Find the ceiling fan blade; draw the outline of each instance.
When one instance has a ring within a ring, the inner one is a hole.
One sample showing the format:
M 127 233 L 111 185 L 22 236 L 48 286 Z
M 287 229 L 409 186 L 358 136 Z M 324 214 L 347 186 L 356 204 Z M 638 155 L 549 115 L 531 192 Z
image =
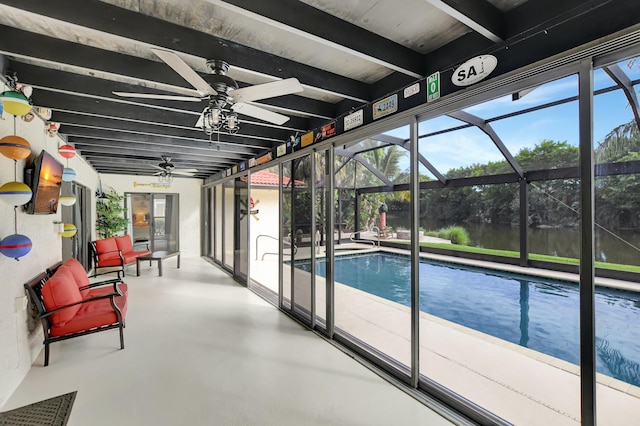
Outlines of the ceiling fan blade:
M 194 127 L 202 128 L 204 123 L 204 110 L 200 115 Z
M 296 78 L 290 78 L 282 80 L 250 86 L 234 90 L 229 92 L 230 96 L 233 98 L 234 102 L 248 102 L 260 100 L 289 94 L 302 92 L 303 88 L 300 83 Z
M 161 167 L 156 165 L 148 165 L 151 167 L 164 171 L 164 168 Z
M 155 54 L 201 93 L 216 95 L 217 93 L 208 83 L 175 53 L 171 51 L 160 49 L 151 49 Z
M 192 168 L 188 169 L 175 169 L 171 172 L 178 173 L 194 173 L 198 172 L 198 169 Z
M 200 102 L 202 99 L 198 97 L 183 96 L 175 95 L 149 94 L 145 93 L 123 92 L 113 91 L 112 94 L 123 97 L 136 98 L 151 99 L 166 100 L 183 101 Z
M 152 175 L 154 176 L 161 175 L 165 172 L 157 172 Z
M 281 125 L 290 119 L 287 116 L 264 109 L 250 104 L 244 103 L 237 103 L 232 106 L 232 108 L 235 112 L 266 121 L 277 125 Z
M 194 173 L 190 172 L 176 171 L 175 170 L 171 172 L 173 174 L 187 176 L 194 176 Z

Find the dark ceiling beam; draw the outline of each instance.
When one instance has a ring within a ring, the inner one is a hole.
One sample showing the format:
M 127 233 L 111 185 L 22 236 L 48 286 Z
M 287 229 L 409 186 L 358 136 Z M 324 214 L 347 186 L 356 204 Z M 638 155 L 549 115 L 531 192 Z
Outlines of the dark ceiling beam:
M 183 137 L 193 139 L 197 139 L 208 142 L 209 139 L 200 128 L 190 128 L 165 126 L 158 123 L 149 123 L 137 121 L 129 121 L 116 118 L 91 116 L 84 114 L 62 111 L 55 111 L 52 117 L 54 121 L 62 124 L 61 131 L 64 133 L 67 124 L 72 125 L 91 127 L 116 128 L 120 130 L 153 134 L 160 133 L 167 137 Z M 259 135 L 250 135 L 246 125 L 241 124 L 241 134 L 232 136 L 235 138 L 263 140 L 272 142 L 274 139 L 279 142 L 284 139 L 276 139 L 276 135 L 269 137 L 263 134 Z M 213 139 L 217 138 L 214 134 Z
M 66 92 L 92 96 L 98 98 L 103 98 L 102 102 L 109 101 L 117 104 L 112 111 L 120 113 L 121 105 L 131 105 L 137 108 L 131 117 L 139 117 L 142 110 L 148 105 L 171 109 L 173 111 L 182 112 L 191 118 L 178 124 L 191 126 L 196 122 L 199 114 L 206 106 L 206 101 L 198 102 L 143 100 L 127 99 L 113 95 L 111 91 L 141 91 L 140 87 L 108 80 L 86 76 L 38 66 L 17 61 L 10 61 L 9 70 L 17 73 L 20 82 L 38 87 L 54 89 Z M 291 95 L 284 97 L 271 99 L 278 105 L 286 105 L 292 109 L 310 113 L 325 114 L 331 114 L 335 111 L 332 105 L 306 98 Z M 249 125 L 265 128 L 265 132 L 279 129 L 287 132 L 304 131 L 309 130 L 309 125 L 306 119 L 293 116 L 282 126 L 276 126 L 248 117 L 240 115 L 241 121 Z M 80 96 L 75 98 L 79 106 L 74 109 L 84 111 L 79 107 L 94 103 Z M 153 121 L 152 117 L 158 114 L 159 109 L 147 107 L 148 117 L 145 121 Z M 34 102 L 38 102 L 41 96 L 36 89 L 33 96 Z M 168 116 L 174 114 L 165 112 L 160 121 L 166 122 Z M 50 100 L 54 103 L 57 99 L 57 94 Z M 284 133 L 283 138 L 287 137 L 289 133 Z M 150 89 L 145 92 L 155 92 Z
M 174 86 L 193 89 L 184 79 L 164 63 L 96 48 L 3 25 L 0 25 L 0 33 L 4 34 L 0 39 L 0 49 L 8 54 L 42 59 L 53 62 L 71 65 L 89 70 L 98 70 L 120 75 L 168 84 Z
M 156 100 L 132 100 L 114 96 L 111 91 L 122 91 L 141 90 L 135 86 L 37 66 L 12 60 L 9 69 L 16 72 L 20 81 L 35 87 L 32 99 L 37 106 L 55 107 L 92 114 L 134 119 L 140 121 L 157 122 L 167 125 L 190 127 L 194 125 L 207 102 L 160 101 Z M 292 116 L 283 126 L 276 126 L 256 119 L 240 115 L 241 128 L 249 133 L 261 134 L 285 140 L 291 132 L 309 130 L 308 119 Z M 292 101 L 293 110 L 304 104 L 312 113 L 317 105 L 309 98 L 307 103 L 299 101 L 297 96 L 287 96 L 285 100 Z M 325 113 L 330 106 L 318 112 Z M 249 130 L 254 126 L 256 130 Z
M 249 17 L 267 23 L 278 22 L 278 28 L 306 37 L 373 62 L 377 64 L 417 79 L 424 76 L 425 68 L 422 55 L 411 49 L 343 20 L 323 11 L 296 0 L 271 0 L 267 2 L 251 0 L 219 0 L 212 3 L 239 13 L 250 12 Z
M 142 134 L 129 133 L 96 129 L 74 127 L 65 133 L 69 142 L 75 137 L 94 139 L 101 139 L 111 141 L 120 141 L 139 144 L 146 143 L 152 145 L 164 146 L 177 148 L 180 147 L 199 147 L 205 149 L 220 151 L 222 155 L 237 154 L 244 158 L 261 154 L 265 151 L 264 148 L 254 147 L 241 147 L 222 138 L 219 143 L 215 139 L 211 142 L 161 137 Z
M 198 146 L 182 144 L 175 141 L 161 141 L 157 142 L 139 141 L 126 139 L 102 138 L 83 135 L 71 135 L 67 138 L 69 143 L 75 146 L 77 144 L 85 148 L 90 146 L 103 147 L 111 147 L 112 154 L 118 152 L 122 149 L 143 149 L 149 152 L 157 152 L 161 154 L 166 154 L 170 152 L 175 152 L 176 149 L 191 155 L 198 155 L 204 158 L 214 157 L 219 161 L 227 161 L 232 163 L 236 163 L 240 160 L 246 158 L 246 154 L 233 153 L 223 151 L 223 149 L 218 150 L 216 143 L 211 145 L 207 144 L 203 144 Z
M 165 155 L 161 152 L 152 152 L 147 149 L 137 148 L 134 146 L 127 148 L 120 148 L 116 150 L 111 146 L 98 146 L 91 144 L 74 143 L 76 151 L 82 154 L 111 157 L 116 153 L 120 156 L 146 156 L 150 159 L 157 159 L 156 163 L 160 160 L 159 155 Z M 177 156 L 171 153 L 172 162 L 179 163 L 181 168 L 189 167 L 193 167 L 201 169 L 209 169 L 232 164 L 234 163 L 224 158 L 208 157 L 192 155 L 185 155 Z
M 436 71 L 444 73 L 453 69 L 469 58 L 483 54 L 495 54 L 498 58 L 498 65 L 493 74 L 494 77 L 585 44 L 640 23 L 640 10 L 635 3 L 624 0 L 568 0 L 564 1 L 550 0 L 539 0 L 526 2 L 504 14 L 505 30 L 505 42 L 493 43 L 476 32 L 469 33 L 430 53 L 425 58 L 429 74 Z M 447 85 L 446 74 L 442 77 L 443 85 Z
M 150 176 L 160 171 L 159 169 L 153 167 L 149 164 L 142 164 L 139 159 L 131 158 L 101 159 L 101 157 L 94 158 L 89 155 L 89 159 L 96 170 L 101 173 L 118 173 L 136 175 L 143 175 Z M 223 169 L 223 166 L 213 171 L 200 172 L 195 172 L 193 177 L 202 179 Z
M 260 73 L 282 78 L 297 77 L 303 85 L 320 88 L 331 93 L 364 101 L 369 101 L 369 86 L 364 83 L 307 65 L 273 55 L 233 42 L 132 11 L 95 0 L 67 0 L 63 2 L 43 2 L 39 0 L 0 0 L 1 3 L 34 13 L 138 41 L 208 59 L 222 59 L 235 66 Z
M 537 0 L 533 2 L 528 1 L 505 13 L 505 26 L 508 38 L 514 38 L 520 36 L 529 36 L 538 33 L 551 30 L 555 34 L 557 26 L 579 18 L 584 15 L 595 14 L 601 18 L 608 19 L 607 14 L 611 15 L 611 9 L 616 13 L 621 10 L 616 6 L 610 7 L 613 0 L 566 0 L 562 1 L 552 0 Z M 621 0 L 616 3 L 629 3 L 625 0 Z M 603 26 L 605 22 L 601 22 L 599 26 Z M 585 27 L 583 31 L 589 31 Z
M 156 166 L 162 162 L 161 156 L 154 157 L 137 154 L 129 154 L 116 157 L 107 157 L 94 152 L 87 152 L 86 158 L 92 161 L 94 165 L 117 162 L 125 162 L 134 167 L 149 168 L 156 171 L 160 170 Z M 193 173 L 207 174 L 226 166 L 222 163 L 211 163 L 207 164 L 176 160 L 172 157 L 171 163 L 178 169 L 186 169 L 184 168 L 198 169 L 198 172 Z
M 86 158 L 96 165 L 117 164 L 121 165 L 125 164 L 129 165 L 133 168 L 137 168 L 143 170 L 147 170 L 153 173 L 157 172 L 160 169 L 153 167 L 161 162 L 161 157 L 154 158 L 134 155 L 114 157 L 106 157 L 90 154 Z M 172 163 L 178 168 L 188 168 L 180 165 L 172 160 Z M 187 167 L 191 169 L 196 167 Z M 210 169 L 216 169 L 214 166 Z M 217 167 L 218 169 L 222 167 Z
M 504 15 L 497 7 L 485 0 L 425 0 L 430 4 L 450 16 L 461 22 L 484 37 L 495 43 L 502 41 L 505 37 L 505 28 Z
M 68 135 L 85 135 L 97 137 L 121 137 L 136 140 L 144 141 L 175 140 L 180 140 L 196 144 L 218 143 L 217 134 L 210 139 L 172 136 L 168 136 L 162 133 L 147 133 L 139 131 L 123 130 L 116 127 L 95 127 L 66 123 L 61 126 L 61 131 L 64 130 L 63 134 Z M 280 142 L 275 143 L 266 141 L 259 141 L 247 139 L 231 139 L 231 136 L 224 134 L 220 136 L 220 143 L 223 148 L 238 152 L 242 152 L 242 150 L 257 150 L 262 151 L 276 147 Z M 232 148 L 238 148 L 237 151 Z M 227 146 L 230 144 L 234 146 Z

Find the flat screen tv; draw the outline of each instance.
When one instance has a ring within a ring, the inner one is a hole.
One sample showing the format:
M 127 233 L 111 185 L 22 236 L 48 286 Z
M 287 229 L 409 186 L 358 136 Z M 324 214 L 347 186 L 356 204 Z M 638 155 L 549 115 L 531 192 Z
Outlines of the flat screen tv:
M 26 205 L 26 212 L 29 214 L 56 214 L 58 207 L 58 203 L 61 189 L 63 169 L 63 165 L 55 159 L 43 149 L 30 166 L 25 169 L 25 183 L 31 187 L 33 194 L 32 198 Z

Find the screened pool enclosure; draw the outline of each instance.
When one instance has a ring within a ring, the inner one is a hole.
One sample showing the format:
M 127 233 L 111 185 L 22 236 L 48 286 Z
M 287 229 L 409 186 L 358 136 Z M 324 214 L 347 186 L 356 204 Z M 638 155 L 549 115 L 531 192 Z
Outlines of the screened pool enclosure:
M 640 261 L 640 61 L 636 52 L 626 49 L 534 66 L 524 71 L 346 133 L 237 174 L 207 183 L 203 192 L 206 232 L 202 253 L 253 290 L 312 329 L 353 351 L 397 382 L 437 400 L 482 423 L 575 424 L 589 411 L 605 424 L 632 424 L 640 411 L 640 366 L 634 357 L 640 350 L 637 339 L 623 338 L 622 327 L 637 328 Z M 462 300 L 467 278 L 459 274 L 433 282 L 419 266 L 427 260 L 478 270 L 490 277 L 496 270 L 510 275 L 517 284 L 511 291 L 496 284 L 510 299 L 497 303 L 492 289 Z M 405 268 L 393 273 L 405 290 L 405 304 L 359 286 L 372 282 L 384 288 L 388 280 L 386 263 L 369 258 L 358 269 L 343 259 L 382 252 L 408 259 Z M 541 334 L 536 325 L 549 313 L 549 306 L 537 300 L 537 293 L 559 293 L 557 312 L 571 299 L 574 306 L 556 319 L 566 338 L 543 337 L 554 330 L 553 325 Z M 427 311 L 428 297 L 445 302 L 462 317 L 475 305 L 485 320 L 481 331 Z M 500 338 L 491 332 L 505 310 L 515 311 L 511 326 L 519 333 L 538 336 L 553 354 L 545 353 L 515 339 Z M 547 280 L 545 285 L 519 285 L 524 276 Z M 620 325 L 601 335 L 612 315 Z M 553 280 L 560 280 L 574 290 L 560 291 Z M 346 273 L 356 284 L 339 281 Z M 606 288 L 605 296 L 597 296 L 596 287 Z

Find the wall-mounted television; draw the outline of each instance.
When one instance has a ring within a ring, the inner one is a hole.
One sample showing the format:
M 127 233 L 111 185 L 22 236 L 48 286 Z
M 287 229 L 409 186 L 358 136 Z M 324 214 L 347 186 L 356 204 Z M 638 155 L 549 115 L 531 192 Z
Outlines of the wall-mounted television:
M 61 189 L 63 169 L 63 165 L 54 158 L 47 151 L 43 150 L 29 167 L 25 168 L 25 183 L 31 187 L 33 194 L 32 199 L 25 205 L 27 214 L 56 214 L 58 207 L 58 203 Z

